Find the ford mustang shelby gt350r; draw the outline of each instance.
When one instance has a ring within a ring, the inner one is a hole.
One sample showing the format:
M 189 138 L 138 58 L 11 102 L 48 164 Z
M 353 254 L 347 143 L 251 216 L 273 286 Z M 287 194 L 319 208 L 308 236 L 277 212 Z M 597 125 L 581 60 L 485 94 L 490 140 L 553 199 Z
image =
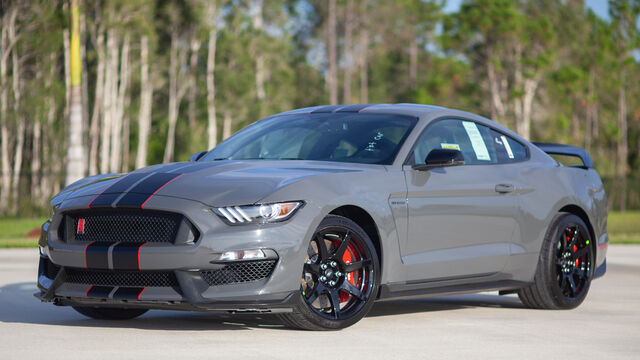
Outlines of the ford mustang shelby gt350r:
M 491 120 L 469 113 L 440 107 L 409 104 L 314 106 L 271 116 L 246 127 L 210 151 L 195 154 L 189 162 L 159 164 L 128 173 L 91 176 L 69 186 L 52 199 L 53 215 L 42 227 L 37 298 L 59 305 L 67 305 L 92 318 L 129 319 L 153 309 L 276 313 L 287 326 L 308 329 L 337 329 L 352 325 L 366 315 L 375 300 L 397 297 L 499 290 L 503 293 L 517 293 L 527 308 L 571 309 L 585 299 L 591 280 L 605 273 L 607 200 L 601 182 L 586 151 L 573 145 L 533 144 Z M 579 165 L 563 166 L 548 154 L 573 156 Z

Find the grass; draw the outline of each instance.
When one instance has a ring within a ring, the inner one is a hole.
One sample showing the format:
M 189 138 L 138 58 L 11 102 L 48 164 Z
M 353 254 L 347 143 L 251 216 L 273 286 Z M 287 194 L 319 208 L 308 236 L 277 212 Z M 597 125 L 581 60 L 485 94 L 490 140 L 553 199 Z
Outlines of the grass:
M 42 218 L 30 218 L 26 219 L 18 218 L 0 218 L 0 248 L 37 248 L 38 236 L 32 237 L 28 237 L 27 234 L 35 229 L 39 229 L 46 219 Z
M 624 213 L 616 212 L 610 212 L 608 220 L 608 231 L 610 238 L 610 242 L 614 244 L 640 244 L 640 211 L 634 210 L 636 211 L 628 211 Z
M 26 219 L 16 218 L 0 218 L 0 248 L 33 248 L 37 247 L 38 236 L 28 237 L 27 234 L 35 229 L 38 229 L 46 219 L 42 218 L 30 218 Z M 608 228 L 611 244 L 640 244 L 640 211 L 628 211 L 624 213 L 616 212 L 610 212 L 608 220 Z

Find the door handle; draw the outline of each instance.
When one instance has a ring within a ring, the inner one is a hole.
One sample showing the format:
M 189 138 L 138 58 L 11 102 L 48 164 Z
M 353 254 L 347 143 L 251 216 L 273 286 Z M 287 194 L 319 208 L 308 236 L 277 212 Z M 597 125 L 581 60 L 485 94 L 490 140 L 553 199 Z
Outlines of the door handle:
M 510 184 L 497 184 L 495 187 L 495 191 L 499 193 L 510 193 L 514 191 L 515 189 L 514 185 Z

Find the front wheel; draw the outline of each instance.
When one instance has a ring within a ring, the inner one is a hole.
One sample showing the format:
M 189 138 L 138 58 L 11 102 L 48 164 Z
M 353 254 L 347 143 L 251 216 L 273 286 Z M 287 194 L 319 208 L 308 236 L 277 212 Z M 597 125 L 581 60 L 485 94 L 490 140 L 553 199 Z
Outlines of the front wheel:
M 91 318 L 103 320 L 127 320 L 135 318 L 147 312 L 147 309 L 135 309 L 133 308 L 129 309 L 119 308 L 101 307 L 79 306 L 73 306 L 74 309 L 81 314 Z
M 570 214 L 559 214 L 552 223 L 543 243 L 533 284 L 518 291 L 519 297 L 525 306 L 530 308 L 547 309 L 571 309 L 580 305 L 587 295 L 594 272 L 595 251 L 593 241 L 585 223 L 578 216 Z
M 341 216 L 329 215 L 321 222 L 309 243 L 301 277 L 300 292 L 294 295 L 294 313 L 279 315 L 285 324 L 292 327 L 309 330 L 335 330 L 344 328 L 354 324 L 367 314 L 374 302 L 379 283 L 379 263 L 377 254 L 371 240 L 364 230 L 354 222 Z

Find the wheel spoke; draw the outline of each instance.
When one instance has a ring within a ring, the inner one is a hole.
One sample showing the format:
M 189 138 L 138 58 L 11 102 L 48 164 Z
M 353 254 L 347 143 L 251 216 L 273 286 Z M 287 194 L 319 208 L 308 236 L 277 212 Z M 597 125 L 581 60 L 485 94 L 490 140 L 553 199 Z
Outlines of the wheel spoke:
M 574 231 L 572 233 L 571 242 L 570 240 L 569 246 L 571 247 L 578 244 L 577 243 L 579 229 L 577 226 Z
M 338 319 L 340 314 L 340 300 L 339 291 L 336 289 L 332 290 L 329 290 L 329 296 L 332 307 L 332 312 L 334 316 L 335 319 Z
M 317 234 L 315 238 L 315 241 L 317 245 L 318 251 L 318 255 L 321 260 L 327 260 L 329 256 L 328 257 L 328 252 L 324 238 L 321 234 Z
M 340 243 L 340 244 L 333 254 L 333 258 L 334 257 L 341 260 L 347 248 L 349 242 L 349 238 L 350 234 L 349 231 L 347 231 Z
M 587 248 L 589 247 L 585 247 L 578 250 L 574 253 L 573 254 L 573 258 L 579 258 L 587 254 L 589 249 Z
M 559 286 L 561 290 L 562 291 L 564 292 L 566 286 L 567 280 L 567 275 L 564 273 L 562 273 L 561 276 L 560 286 Z
M 344 269 L 345 273 L 350 273 L 354 271 L 358 270 L 370 264 L 372 260 L 368 259 L 364 259 L 362 260 L 346 264 L 345 265 Z
M 571 274 L 568 276 L 569 284 L 570 284 L 571 296 L 575 297 L 577 293 L 577 286 L 573 278 L 573 274 Z
M 304 266 L 304 270 L 309 273 L 315 274 L 316 275 L 320 275 L 321 269 L 320 270 L 320 265 L 315 263 L 305 263 Z
M 576 268 L 578 267 L 574 268 L 572 274 L 576 276 L 580 279 L 585 279 L 587 278 L 587 274 L 586 270 L 582 270 L 581 268 Z
M 306 299 L 309 304 L 313 303 L 326 289 L 326 287 L 321 283 L 316 283 L 316 285 L 312 291 L 309 297 Z
M 361 291 L 348 281 L 345 280 L 339 288 L 345 291 L 359 300 L 362 301 L 364 300 L 363 296 L 362 291 Z

